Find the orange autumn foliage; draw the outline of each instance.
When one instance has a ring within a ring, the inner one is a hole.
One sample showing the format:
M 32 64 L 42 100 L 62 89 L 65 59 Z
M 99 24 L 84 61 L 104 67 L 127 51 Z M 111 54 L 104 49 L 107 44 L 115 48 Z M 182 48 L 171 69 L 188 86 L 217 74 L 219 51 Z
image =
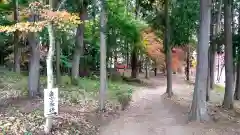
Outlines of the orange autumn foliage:
M 165 61 L 165 56 L 163 46 L 163 41 L 156 36 L 154 32 L 151 28 L 147 28 L 149 29 L 145 29 L 142 33 L 143 41 L 145 45 L 147 55 L 154 61 L 155 61 L 157 65 L 157 69 L 158 68 L 162 70 L 165 70 L 166 66 Z M 182 66 L 185 58 L 185 53 L 183 49 L 179 47 L 180 48 L 173 48 L 172 51 L 172 66 L 173 72 L 177 72 L 181 71 Z
M 52 11 L 48 9 L 50 7 L 47 5 L 43 5 L 42 3 L 38 2 L 34 2 L 30 3 L 28 8 L 25 8 L 20 11 L 20 18 L 24 20 L 13 25 L 5 26 L 0 26 L 0 32 L 4 32 L 9 33 L 17 31 L 28 33 L 29 32 L 39 32 L 43 30 L 49 23 L 53 23 L 58 29 L 62 31 L 66 31 L 72 28 L 77 27 L 77 25 L 81 23 L 79 16 L 76 14 L 70 13 L 66 11 Z M 32 22 L 26 21 L 27 18 L 31 18 L 32 15 L 36 15 L 38 19 L 38 21 Z

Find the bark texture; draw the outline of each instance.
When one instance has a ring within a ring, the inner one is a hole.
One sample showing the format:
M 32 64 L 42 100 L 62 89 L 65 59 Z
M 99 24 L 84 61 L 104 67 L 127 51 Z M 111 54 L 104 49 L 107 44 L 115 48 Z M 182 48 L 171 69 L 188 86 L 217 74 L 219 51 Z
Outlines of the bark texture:
M 198 60 L 197 66 L 197 70 L 194 90 L 192 103 L 191 108 L 189 115 L 189 120 L 192 121 L 204 121 L 209 119 L 208 112 L 207 114 L 206 95 L 207 80 L 208 72 L 208 56 L 209 40 L 210 28 L 211 8 L 211 4 L 210 0 L 200 0 L 200 29 L 198 37 L 197 54 L 197 62 Z
M 232 109 L 233 107 L 233 86 L 234 82 L 233 71 L 233 59 L 232 52 L 233 54 L 232 41 L 232 34 L 231 19 L 232 21 L 231 12 L 231 1 L 229 0 L 225 0 L 224 3 L 224 25 L 225 49 L 225 81 L 226 79 L 225 86 L 225 91 L 223 104 L 223 108 L 228 109 Z
M 82 67 L 80 68 L 79 68 L 79 64 L 84 62 L 80 62 L 80 60 L 83 60 L 84 50 L 84 22 L 80 24 L 79 25 L 77 29 L 76 36 L 76 41 L 75 43 L 76 47 L 74 51 L 73 57 L 72 68 L 72 79 L 75 80 L 78 78 L 80 72 L 81 73 L 84 71 L 82 71 L 84 67 L 82 66 L 84 65 L 80 65 Z M 82 9 L 80 13 L 80 17 L 81 21 L 84 21 L 84 19 L 86 15 L 86 8 L 84 7 L 82 7 Z M 81 68 L 81 72 L 80 70 Z
M 169 35 L 170 37 L 169 29 L 170 25 L 169 24 L 169 12 L 168 14 L 169 6 L 169 2 L 168 0 L 164 0 L 165 6 L 165 31 L 164 44 L 166 55 L 166 60 L 167 76 L 167 88 L 166 92 L 168 95 L 168 97 L 172 97 L 173 96 L 172 87 L 172 52 L 171 47 L 169 43 L 169 37 L 170 39 Z
M 19 31 L 15 31 L 14 34 L 14 70 L 16 73 L 20 73 L 21 70 L 20 65 L 21 67 L 21 51 L 19 47 Z M 14 8 L 14 20 L 16 24 L 19 21 L 18 16 L 18 0 L 13 0 Z
M 39 41 L 37 39 L 37 35 L 34 33 L 30 33 L 29 32 L 28 37 L 29 44 L 31 48 L 30 58 L 29 69 L 29 78 L 28 82 L 29 96 L 33 98 L 40 94 L 39 92 L 39 88 L 40 68 L 40 58 Z
M 236 83 L 234 97 L 235 100 L 240 100 L 240 64 L 238 61 L 237 66 L 237 74 Z
M 105 0 L 101 0 L 101 10 L 102 8 L 100 15 L 100 30 L 101 28 L 100 35 L 100 67 L 100 111 L 104 111 L 105 109 L 105 101 L 107 86 L 106 63 L 106 34 L 105 36 L 106 29 L 106 15 L 105 6 L 106 2 Z
M 132 78 L 137 78 L 138 73 L 138 69 L 137 66 L 138 64 L 137 60 L 138 62 L 137 55 L 137 49 L 134 45 L 131 56 L 131 66 L 132 70 L 131 75 Z

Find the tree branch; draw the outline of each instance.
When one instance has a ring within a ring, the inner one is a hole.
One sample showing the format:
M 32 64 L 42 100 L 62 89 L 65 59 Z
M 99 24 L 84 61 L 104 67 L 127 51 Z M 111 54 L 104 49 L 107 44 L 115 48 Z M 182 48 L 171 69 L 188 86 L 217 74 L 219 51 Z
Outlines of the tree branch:
M 62 1 L 59 6 L 57 10 L 58 11 L 59 11 L 67 0 L 62 0 Z

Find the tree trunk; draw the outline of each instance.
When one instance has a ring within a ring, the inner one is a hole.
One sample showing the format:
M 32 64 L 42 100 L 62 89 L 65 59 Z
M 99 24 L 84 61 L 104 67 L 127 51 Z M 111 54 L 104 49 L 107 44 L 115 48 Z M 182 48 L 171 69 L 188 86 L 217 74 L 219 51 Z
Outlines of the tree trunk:
M 234 99 L 236 100 L 240 100 L 240 64 L 238 61 L 237 66 L 237 75 L 235 87 Z
M 133 78 L 137 78 L 138 74 L 138 57 L 137 59 L 138 55 L 137 54 L 138 50 L 135 44 L 134 46 L 131 53 L 131 69 L 132 67 L 131 76 Z M 135 14 L 135 18 L 138 19 L 139 5 L 139 0 L 136 0 L 136 4 L 135 2 L 136 7 Z
M 84 68 L 83 65 L 80 65 L 81 67 L 80 69 L 79 67 L 80 62 L 81 64 L 84 63 L 79 61 L 81 60 L 82 62 L 83 58 L 82 58 L 84 54 L 84 41 L 83 43 L 84 37 L 84 22 L 81 23 L 81 25 L 80 23 L 77 29 L 76 37 L 76 41 L 75 43 L 76 47 L 74 51 L 73 57 L 72 68 L 72 80 L 75 84 L 75 82 L 79 75 L 79 73 L 82 73 Z M 86 14 L 86 10 L 85 7 L 81 7 L 83 8 L 80 14 L 80 17 L 82 21 L 84 21 L 84 18 Z
M 214 42 L 214 38 L 216 35 L 216 33 L 214 31 L 214 12 L 213 14 L 214 8 L 212 8 L 212 13 L 210 14 L 212 14 L 210 29 L 210 40 L 209 55 L 210 55 L 209 58 L 209 70 L 211 70 L 207 72 L 209 73 L 208 76 L 208 84 L 209 82 L 208 87 L 209 85 L 212 90 L 214 86 L 214 80 L 215 64 L 215 60 L 216 44 Z M 209 87 L 206 89 L 209 90 Z
M 126 59 L 127 69 L 129 66 L 129 46 L 126 40 L 127 51 L 126 54 Z
M 53 89 L 54 85 L 53 67 L 53 60 L 55 48 L 56 43 L 55 40 L 55 35 L 54 31 L 53 24 L 54 23 L 50 22 L 49 21 L 47 29 L 48 27 L 49 41 L 49 47 L 46 61 L 47 71 L 47 90 L 49 90 Z M 53 119 L 52 116 L 48 116 L 46 117 L 46 121 L 45 125 L 44 130 L 46 134 L 49 134 L 52 128 L 53 123 Z M 49 0 L 50 10 L 53 10 L 54 6 L 54 0 Z
M 134 45 L 131 56 L 131 66 L 132 70 L 131 75 L 132 78 L 137 78 L 138 71 L 137 70 L 137 64 L 138 64 L 137 60 L 138 62 L 137 57 L 137 49 Z
M 209 46 L 208 55 L 208 69 L 207 74 L 208 72 L 207 76 L 207 80 L 206 95 L 206 101 L 209 101 L 210 94 L 209 96 L 210 92 L 210 87 L 211 83 L 210 85 L 211 78 L 210 74 L 211 75 L 210 71 L 211 73 L 211 56 L 212 58 L 211 53 L 211 48 L 210 50 L 211 46 Z
M 107 21 L 105 8 L 106 4 L 106 2 L 105 0 L 101 0 L 101 6 L 100 21 L 100 25 L 101 29 L 100 34 L 100 66 L 100 111 L 104 111 L 105 109 L 105 101 L 107 86 L 106 63 L 106 34 L 105 36 L 106 28 L 106 21 Z
M 221 31 L 221 22 L 222 8 L 222 0 L 220 0 L 219 6 L 218 9 L 219 7 L 218 12 L 217 21 L 216 34 L 220 33 Z M 218 63 L 217 67 L 218 65 L 217 78 L 218 83 L 219 81 L 220 77 L 219 79 L 220 73 L 220 65 L 219 64 L 220 62 L 218 58 Z M 220 48 L 220 46 L 222 45 L 218 44 L 216 50 L 217 48 L 217 52 L 219 52 Z M 219 54 L 218 55 L 219 57 Z
M 61 84 L 61 77 L 60 64 L 61 66 L 60 61 L 60 51 L 61 47 L 60 49 L 60 44 L 57 40 L 56 45 L 56 84 L 59 84 L 57 85 Z
M 149 61 L 150 61 L 148 56 L 146 56 L 145 59 L 145 78 L 148 79 L 149 77 L 149 69 L 148 64 L 149 66 Z
M 20 61 L 21 63 L 21 52 L 19 46 L 19 42 L 18 44 L 19 40 L 19 31 L 15 31 L 14 34 L 14 70 L 16 73 L 20 73 L 21 70 L 20 65 L 21 67 Z M 14 5 L 14 20 L 16 24 L 19 20 L 18 19 L 18 0 L 15 0 L 13 1 Z
M 233 59 L 232 52 L 233 54 L 232 41 L 232 35 L 231 18 L 231 4 L 230 0 L 225 0 L 224 3 L 224 25 L 225 49 L 225 82 L 225 91 L 223 104 L 223 108 L 228 109 L 232 109 L 233 107 L 233 83 L 234 79 L 233 74 Z
M 49 48 L 47 57 L 46 61 L 47 67 L 47 90 L 51 90 L 54 86 L 53 68 L 53 62 L 52 64 L 53 60 L 55 44 L 55 37 L 53 28 L 53 24 L 50 22 L 48 25 L 49 41 L 50 41 L 49 44 Z M 50 116 L 49 115 L 46 119 L 45 132 L 47 134 L 51 131 L 52 125 L 52 117 Z
M 139 73 L 143 73 L 142 68 L 143 60 L 143 56 L 139 56 L 139 63 L 138 61 L 139 65 L 138 63 L 139 70 Z
M 157 76 L 157 64 L 155 60 L 154 63 L 154 75 Z
M 114 68 L 116 72 L 117 70 L 117 63 L 118 65 L 117 58 L 117 51 L 115 49 L 114 54 Z
M 40 56 L 39 43 L 37 39 L 37 35 L 34 33 L 30 33 L 29 32 L 28 37 L 29 44 L 31 48 L 29 68 L 29 77 L 28 82 L 29 96 L 32 98 L 36 97 L 39 93 L 40 94 L 39 90 L 39 86 L 40 72 Z
M 190 46 L 188 46 L 187 50 L 188 48 L 187 53 L 187 58 L 186 65 L 187 63 L 186 69 L 185 73 L 186 71 L 186 80 L 188 80 L 189 82 L 190 78 Z
M 173 96 L 172 87 L 172 52 L 171 47 L 169 43 L 170 39 L 169 40 L 170 36 L 169 38 L 170 35 L 169 30 L 170 25 L 169 24 L 169 12 L 168 14 L 169 6 L 169 2 L 168 0 L 164 0 L 165 7 L 164 11 L 165 9 L 165 31 L 164 46 L 166 53 L 166 57 L 165 61 L 166 60 L 167 76 L 167 88 L 166 92 L 168 95 L 168 97 L 172 97 Z
M 189 115 L 189 120 L 192 121 L 204 121 L 209 119 L 208 112 L 207 114 L 206 95 L 207 80 L 208 68 L 208 54 L 209 42 L 210 24 L 211 12 L 210 14 L 211 8 L 211 4 L 210 0 L 200 0 L 200 29 L 198 37 L 197 54 L 197 71 L 196 75 L 195 84 L 191 109 Z
M 237 56 L 237 66 L 236 71 L 237 69 L 237 76 L 236 74 L 237 78 L 236 76 L 235 88 L 234 99 L 236 100 L 240 100 L 240 58 L 237 54 L 236 58 Z M 238 10 L 239 15 L 238 18 L 238 22 L 240 22 L 240 7 Z M 240 35 L 240 27 L 238 27 L 238 35 Z M 239 48 L 237 48 L 237 52 L 239 52 Z

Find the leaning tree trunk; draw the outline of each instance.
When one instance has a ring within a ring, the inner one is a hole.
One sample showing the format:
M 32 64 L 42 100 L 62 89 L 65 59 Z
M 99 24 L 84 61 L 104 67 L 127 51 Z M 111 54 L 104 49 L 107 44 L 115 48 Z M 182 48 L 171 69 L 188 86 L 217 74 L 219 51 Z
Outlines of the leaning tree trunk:
M 14 33 L 14 71 L 18 73 L 20 73 L 21 69 L 20 66 L 21 64 L 20 65 L 21 60 L 20 62 L 21 58 L 21 52 L 19 46 L 19 32 L 17 29 Z M 14 0 L 13 2 L 14 6 L 14 20 L 17 24 L 18 20 L 18 0 Z
M 225 0 L 224 3 L 224 28 L 225 46 L 225 82 L 225 91 L 223 104 L 223 108 L 228 109 L 232 109 L 233 107 L 233 86 L 234 82 L 233 71 L 233 59 L 232 52 L 233 54 L 232 41 L 232 35 L 231 18 L 231 3 L 229 0 Z
M 84 22 L 80 23 L 77 29 L 76 38 L 76 43 L 75 41 L 76 47 L 74 51 L 72 65 L 72 80 L 74 84 L 79 75 L 79 73 L 80 73 L 84 72 L 79 70 L 81 69 L 81 70 L 83 69 L 83 65 L 81 65 L 80 64 L 81 68 L 79 68 L 80 60 L 82 61 L 83 59 L 80 57 L 83 57 L 84 49 L 84 41 L 83 43 L 84 37 Z M 84 20 L 82 19 L 84 19 L 86 12 L 84 8 L 80 14 L 80 18 L 83 22 Z M 84 62 L 80 62 L 82 63 Z
M 200 29 L 198 37 L 197 54 L 197 71 L 196 75 L 195 84 L 191 109 L 189 115 L 189 120 L 192 121 L 201 121 L 208 120 L 209 118 L 207 111 L 206 98 L 207 76 L 208 72 L 208 54 L 209 42 L 210 24 L 211 12 L 210 14 L 211 9 L 211 5 L 210 0 L 209 1 L 205 0 L 200 0 Z
M 101 0 L 101 6 L 100 21 L 100 25 L 101 29 L 100 34 L 100 111 L 104 111 L 105 109 L 105 99 L 107 87 L 107 81 L 106 64 L 106 34 L 105 36 L 106 30 L 106 12 L 105 10 L 106 2 L 105 0 Z
M 29 44 L 31 48 L 29 69 L 29 77 L 28 82 L 29 96 L 32 98 L 36 97 L 39 93 L 39 88 L 40 70 L 40 57 L 39 42 L 38 42 L 36 33 L 29 33 L 28 38 Z
M 166 54 L 166 60 L 167 76 L 167 88 L 166 92 L 168 95 L 168 97 L 172 97 L 173 94 L 172 89 L 172 52 L 171 47 L 169 43 L 170 34 L 169 31 L 169 12 L 168 14 L 169 6 L 169 2 L 168 0 L 164 0 L 165 6 L 165 35 L 164 46 Z

